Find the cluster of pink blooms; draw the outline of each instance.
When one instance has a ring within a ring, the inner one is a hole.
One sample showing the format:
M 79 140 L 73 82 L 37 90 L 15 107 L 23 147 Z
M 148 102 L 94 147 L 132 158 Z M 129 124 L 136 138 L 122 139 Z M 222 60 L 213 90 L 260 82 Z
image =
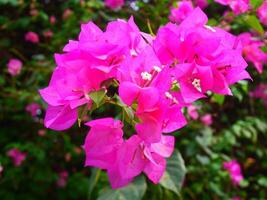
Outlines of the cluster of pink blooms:
M 212 115 L 208 113 L 203 115 L 203 116 L 200 117 L 200 115 L 198 111 L 201 107 L 199 106 L 191 105 L 187 107 L 187 112 L 190 118 L 194 120 L 200 119 L 200 120 L 204 125 L 208 126 L 212 124 L 213 122 Z
M 11 149 L 7 152 L 7 156 L 9 156 L 11 158 L 14 165 L 15 166 L 20 166 L 25 159 L 26 159 L 27 153 L 22 152 L 18 149 L 17 148 L 13 148 Z
M 267 64 L 267 55 L 266 53 L 262 51 L 261 47 L 265 46 L 264 42 L 262 40 L 258 39 L 255 37 L 253 37 L 251 33 L 243 33 L 239 35 L 240 40 L 242 41 L 243 47 L 243 54 L 245 55 L 245 59 L 249 62 L 253 63 L 253 65 L 257 70 L 260 73 L 264 72 L 263 71 L 263 65 L 266 64 Z
M 56 130 L 63 130 L 69 128 L 78 120 L 78 108 L 90 110 L 94 103 L 89 94 L 100 90 L 107 91 L 110 83 L 115 82 L 118 87 L 118 94 L 113 97 L 104 97 L 104 103 L 112 102 L 127 110 L 130 114 L 135 133 L 127 139 L 123 131 L 124 122 L 110 117 L 93 120 L 86 123 L 90 130 L 83 145 L 86 155 L 85 165 L 101 168 L 107 171 L 112 188 L 118 188 L 126 185 L 141 173 L 145 173 L 154 184 L 159 182 L 166 168 L 166 158 L 170 157 L 174 149 L 175 138 L 167 134 L 177 130 L 186 125 L 186 120 L 181 110 L 184 106 L 189 106 L 195 101 L 206 96 L 207 91 L 223 95 L 232 95 L 229 86 L 242 79 L 251 78 L 245 69 L 247 65 L 242 56 L 242 45 L 238 38 L 219 28 L 207 26 L 207 16 L 197 7 L 180 25 L 169 23 L 159 29 L 155 37 L 140 31 L 131 17 L 129 21 L 119 20 L 110 22 L 104 32 L 92 22 L 82 25 L 78 40 L 71 40 L 63 49 L 65 53 L 54 55 L 57 64 L 48 87 L 40 90 L 41 97 L 49 104 L 47 110 L 44 122 L 46 127 Z
M 244 178 L 242 174 L 241 168 L 239 164 L 236 160 L 230 160 L 232 161 L 224 162 L 223 164 L 223 168 L 229 172 L 230 177 L 233 184 L 233 185 L 238 186 L 240 185 L 240 183 Z

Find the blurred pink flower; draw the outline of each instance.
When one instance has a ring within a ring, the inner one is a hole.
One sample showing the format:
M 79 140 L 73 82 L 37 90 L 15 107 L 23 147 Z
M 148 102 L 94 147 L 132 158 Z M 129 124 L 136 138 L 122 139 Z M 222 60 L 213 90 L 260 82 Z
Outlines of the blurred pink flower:
M 238 15 L 246 12 L 249 8 L 249 0 L 215 0 L 215 2 L 216 2 L 223 5 L 228 6 L 232 9 L 235 14 Z
M 31 32 L 27 32 L 25 35 L 25 40 L 33 43 L 39 43 L 39 37 L 37 33 L 30 31 Z
M 240 182 L 244 179 L 242 173 L 241 168 L 239 164 L 236 160 L 230 160 L 232 161 L 224 162 L 223 164 L 223 168 L 229 172 L 230 177 L 233 184 L 234 185 L 238 186 L 239 184 L 240 186 Z
M 260 20 L 263 24 L 267 26 L 267 1 L 263 1 L 262 5 L 257 9 L 257 14 Z
M 263 100 L 266 107 L 267 107 L 267 84 L 263 84 L 263 83 L 259 85 L 258 85 L 255 90 L 250 93 L 250 96 L 255 98 L 259 98 Z
M 40 12 L 36 9 L 34 8 L 30 10 L 30 15 L 33 16 L 37 16 L 39 13 Z
M 194 9 L 191 1 L 184 0 L 176 3 L 176 6 L 178 7 L 171 7 L 171 12 L 169 16 L 170 21 L 174 22 L 175 23 L 179 23 L 185 19 Z
M 188 105 L 188 110 L 187 111 L 189 116 L 194 120 L 196 120 L 199 116 L 199 115 L 198 111 L 199 107 L 194 105 L 190 105 L 189 107 Z
M 213 123 L 212 116 L 211 114 L 205 114 L 205 115 L 200 118 L 202 119 L 200 119 L 203 124 L 207 126 L 211 125 Z
M 120 9 L 124 4 L 125 3 L 124 0 L 105 0 L 105 5 L 111 9 L 116 10 L 116 9 Z
M 62 188 L 66 186 L 68 178 L 69 175 L 67 171 L 66 170 L 61 172 L 57 175 L 59 175 L 58 179 L 56 183 L 57 183 L 57 186 Z
M 49 29 L 49 30 L 43 32 L 44 37 L 49 38 L 51 38 L 53 36 L 53 32 Z
M 62 16 L 63 20 L 65 20 L 70 17 L 73 13 L 74 12 L 70 9 L 68 8 L 66 9 L 65 9 Z
M 26 158 L 27 154 L 23 152 L 22 153 L 19 149 L 15 148 L 10 149 L 7 153 L 7 157 L 8 155 L 12 160 L 14 165 L 16 166 L 20 166 L 22 163 Z
M 42 137 L 45 136 L 46 132 L 46 130 L 45 129 L 42 129 L 38 130 L 38 135 Z
M 49 20 L 52 25 L 54 25 L 56 22 L 56 18 L 53 14 L 52 16 L 50 16 Z
M 11 76 L 15 76 L 19 74 L 20 74 L 22 66 L 22 62 L 20 60 L 16 59 L 10 59 L 7 65 L 8 66 L 8 70 L 9 74 L 13 75 Z
M 259 73 L 262 73 L 263 71 L 263 64 L 266 64 L 267 62 L 267 54 L 261 50 L 261 47 L 264 46 L 264 42 L 252 36 L 251 33 L 243 33 L 239 35 L 239 39 L 241 40 L 243 47 L 243 54 L 245 55 L 245 59 L 250 62 L 252 62 Z
M 26 111 L 30 113 L 32 116 L 33 117 L 34 117 L 39 114 L 39 113 L 41 110 L 41 108 L 39 104 L 35 103 L 32 103 L 26 106 Z

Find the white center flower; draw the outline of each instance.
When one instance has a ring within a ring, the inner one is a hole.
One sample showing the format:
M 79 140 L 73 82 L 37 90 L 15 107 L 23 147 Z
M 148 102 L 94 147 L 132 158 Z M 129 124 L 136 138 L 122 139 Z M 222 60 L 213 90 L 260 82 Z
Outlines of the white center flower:
M 165 96 L 169 99 L 173 99 L 173 97 L 169 92 L 165 92 Z
M 157 72 L 161 72 L 161 68 L 158 66 L 154 66 L 153 69 Z
M 196 89 L 200 91 L 201 89 L 200 83 L 200 79 L 195 78 L 192 82 L 192 84 Z
M 141 76 L 143 80 L 148 80 L 149 82 L 152 78 L 152 75 L 150 73 L 146 72 L 142 72 L 141 75 Z

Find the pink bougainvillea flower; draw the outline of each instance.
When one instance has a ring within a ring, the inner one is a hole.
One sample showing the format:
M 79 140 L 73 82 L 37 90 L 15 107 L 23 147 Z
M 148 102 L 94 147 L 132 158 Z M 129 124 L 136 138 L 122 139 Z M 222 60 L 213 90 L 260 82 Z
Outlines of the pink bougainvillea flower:
M 19 74 L 20 74 L 22 66 L 22 62 L 20 60 L 16 59 L 10 59 L 7 65 L 8 67 L 8 71 L 10 75 L 15 76 Z
M 14 165 L 15 166 L 20 166 L 25 159 L 26 159 L 27 153 L 22 152 L 18 149 L 17 148 L 13 148 L 11 149 L 7 152 L 7 156 L 9 156 L 11 158 Z
M 204 115 L 200 118 L 200 119 L 203 124 L 207 126 L 211 125 L 213 123 L 212 116 L 211 114 L 206 114 Z
M 40 114 L 41 110 L 41 108 L 39 104 L 35 103 L 32 103 L 26 106 L 26 111 L 30 113 L 32 116 L 33 117 L 34 117 L 39 114 Z
M 179 1 L 176 3 L 176 7 L 171 7 L 171 12 L 169 16 L 170 21 L 174 22 L 175 23 L 179 23 L 185 19 L 194 9 L 191 1 L 185 0 L 181 1 Z
M 119 95 L 121 99 L 126 105 L 130 106 L 134 103 L 138 104 L 134 113 L 142 122 L 136 124 L 136 129 L 139 136 L 146 142 L 155 142 L 159 141 L 162 132 L 167 133 L 174 131 L 182 127 L 187 123 L 181 111 L 182 105 L 173 97 L 170 92 L 172 86 L 170 68 L 162 66 L 155 54 L 152 48 L 148 46 L 136 56 L 128 56 L 121 65 L 118 70 L 119 73 L 118 78 L 120 82 L 119 91 Z M 150 129 L 154 131 L 149 131 Z
M 158 183 L 164 172 L 166 167 L 166 161 L 164 158 L 168 157 L 172 154 L 174 147 L 174 137 L 170 136 L 162 136 L 161 141 L 157 143 L 148 144 L 144 143 L 140 137 L 136 135 L 134 135 L 127 140 L 127 141 L 123 143 L 118 152 L 117 160 L 115 164 L 112 168 L 108 170 L 108 175 L 113 189 L 127 185 L 134 177 L 139 175 L 140 173 L 144 172 L 153 183 Z
M 39 43 L 39 37 L 37 33 L 30 31 L 31 32 L 27 32 L 25 35 L 25 40 L 32 43 Z
M 91 92 L 99 90 L 103 88 L 102 83 L 106 80 L 117 77 L 117 69 L 126 56 L 134 56 L 148 45 L 143 38 L 142 34 L 134 22 L 132 17 L 128 22 L 121 20 L 109 23 L 105 32 L 101 30 L 94 24 L 92 22 L 82 25 L 78 41 L 70 41 L 64 48 L 65 53 L 61 55 L 56 54 L 57 67 L 54 72 L 52 78 L 48 87 L 39 91 L 45 101 L 49 104 L 49 108 L 47 111 L 47 117 L 45 117 L 45 126 L 57 130 L 62 130 L 70 127 L 77 120 L 77 108 L 85 104 L 91 104 L 92 102 L 88 94 Z M 59 125 L 58 122 L 65 123 Z
M 102 169 L 107 169 L 111 168 L 117 158 L 116 159 L 118 147 L 123 143 L 123 137 L 122 139 L 123 133 L 122 128 L 123 124 L 119 120 L 115 120 L 112 118 L 101 118 L 103 119 L 93 120 L 85 124 L 91 127 L 89 132 L 86 137 L 85 142 L 83 147 L 86 153 L 86 157 L 85 166 L 91 166 L 98 167 Z
M 105 0 L 105 5 L 111 9 L 116 10 L 120 9 L 124 4 L 125 3 L 124 0 Z
M 238 15 L 244 13 L 250 8 L 249 4 L 249 0 L 216 0 L 214 1 L 223 5 L 228 6 L 233 10 L 236 15 Z
M 224 162 L 223 164 L 223 168 L 228 171 L 231 178 L 231 180 L 233 184 L 234 185 L 239 186 L 241 181 L 244 179 L 242 173 L 241 168 L 239 164 L 236 160 L 230 160 L 232 161 Z
M 153 47 L 158 57 L 163 64 L 172 66 L 173 68 L 174 77 L 178 83 L 179 91 L 177 98 L 177 100 L 179 95 L 185 103 L 190 103 L 200 98 L 205 97 L 205 92 L 210 91 L 225 95 L 230 95 L 231 93 L 229 86 L 240 80 L 251 77 L 249 75 L 245 70 L 247 64 L 242 57 L 241 49 L 242 50 L 241 42 L 239 42 L 238 38 L 216 27 L 211 27 L 206 25 L 207 21 L 207 16 L 197 7 L 179 26 L 170 23 L 160 28 L 153 43 Z
M 250 62 L 252 63 L 259 73 L 262 73 L 263 71 L 263 65 L 267 63 L 267 54 L 262 51 L 261 48 L 262 47 L 264 46 L 264 42 L 258 39 L 253 37 L 250 33 L 243 33 L 239 35 L 240 40 L 242 41 L 243 47 L 243 54 L 245 55 L 245 59 Z
M 191 105 L 187 107 L 187 111 L 189 116 L 194 120 L 195 120 L 199 118 L 199 112 L 198 114 L 199 106 Z
M 61 55 L 56 55 L 57 67 L 54 72 L 48 87 L 39 91 L 42 97 L 49 105 L 46 113 L 45 122 L 45 126 L 52 129 L 59 130 L 63 130 L 68 128 L 73 125 L 77 119 L 77 108 L 85 104 L 90 105 L 92 101 L 88 95 L 91 92 L 101 89 L 101 84 L 103 81 L 113 77 L 114 75 L 114 71 L 112 66 L 104 66 L 104 62 L 99 62 L 95 59 L 85 53 L 78 51 L 74 51 Z
M 58 178 L 56 183 L 58 187 L 62 188 L 66 186 L 69 174 L 68 173 L 65 169 L 64 171 L 62 171 L 58 174 Z
M 68 44 L 64 47 L 64 51 L 71 51 L 77 49 L 85 51 L 95 57 L 101 60 L 105 60 L 111 64 L 119 64 L 123 59 L 126 55 L 130 55 L 134 56 L 148 45 L 144 39 L 141 32 L 140 32 L 133 19 L 132 16 L 128 21 L 120 20 L 114 21 L 109 23 L 107 27 L 105 33 L 101 30 L 92 22 L 87 23 L 82 25 L 81 30 L 79 37 L 79 41 L 70 40 Z
M 257 9 L 257 14 L 260 20 L 263 24 L 267 26 L 267 1 L 263 1 L 262 5 Z

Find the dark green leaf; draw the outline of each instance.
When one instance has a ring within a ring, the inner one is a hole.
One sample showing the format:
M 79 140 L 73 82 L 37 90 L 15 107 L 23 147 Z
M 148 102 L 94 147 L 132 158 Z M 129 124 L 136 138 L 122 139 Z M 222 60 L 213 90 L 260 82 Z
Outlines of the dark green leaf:
M 98 107 L 99 107 L 103 100 L 105 96 L 106 92 L 105 90 L 97 90 L 99 91 L 91 92 L 89 95 L 92 100 L 96 105 Z
M 162 178 L 161 179 L 160 184 L 165 188 L 171 190 L 177 194 L 179 195 L 180 194 L 180 190 L 182 186 L 185 177 L 186 171 L 184 161 L 179 151 L 175 150 L 173 154 L 167 161 L 167 168 Z
M 142 175 L 138 177 L 135 180 L 127 186 L 123 188 L 115 190 L 109 189 L 106 190 L 102 192 L 101 193 L 97 200 L 141 200 L 146 191 L 147 185 L 144 177 Z

